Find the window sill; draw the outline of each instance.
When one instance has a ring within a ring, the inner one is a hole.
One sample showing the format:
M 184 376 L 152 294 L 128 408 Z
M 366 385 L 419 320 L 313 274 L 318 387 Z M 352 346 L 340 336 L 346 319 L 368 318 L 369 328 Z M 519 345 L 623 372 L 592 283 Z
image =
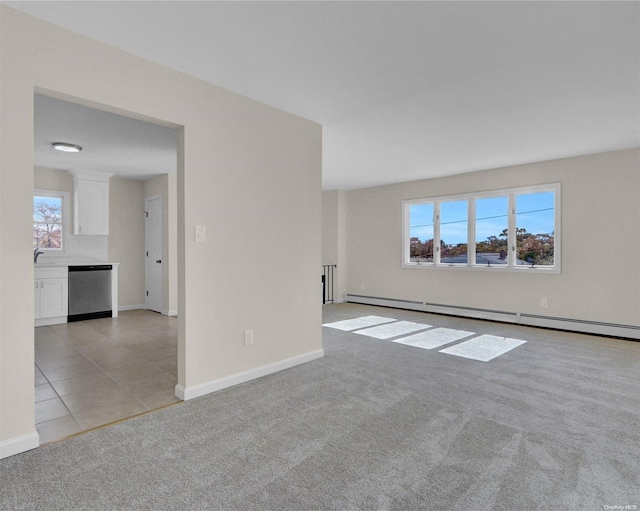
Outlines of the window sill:
M 485 265 L 451 264 L 415 263 L 402 263 L 402 269 L 414 269 L 421 270 L 425 269 L 434 270 L 449 270 L 458 271 L 463 270 L 485 272 L 527 273 L 532 274 L 561 274 L 561 269 L 558 267 L 545 267 L 524 265 L 516 267 L 512 267 L 496 265 L 491 266 Z

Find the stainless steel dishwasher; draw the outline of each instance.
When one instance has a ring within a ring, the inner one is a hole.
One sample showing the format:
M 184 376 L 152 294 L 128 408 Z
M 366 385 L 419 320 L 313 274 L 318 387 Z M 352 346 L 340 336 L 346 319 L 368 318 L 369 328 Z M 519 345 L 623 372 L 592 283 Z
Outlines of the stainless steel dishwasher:
M 112 265 L 84 265 L 82 266 L 69 266 L 68 280 L 69 284 L 69 293 L 68 322 L 108 317 L 112 317 L 112 301 L 111 278 Z

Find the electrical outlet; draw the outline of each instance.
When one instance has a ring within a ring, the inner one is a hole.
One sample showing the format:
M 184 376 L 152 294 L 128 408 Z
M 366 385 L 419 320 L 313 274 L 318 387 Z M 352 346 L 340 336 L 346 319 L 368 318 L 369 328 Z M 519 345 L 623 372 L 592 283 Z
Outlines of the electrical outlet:
M 365 284 L 362 282 L 360 285 L 361 290 L 365 290 Z
M 547 308 L 548 306 L 548 300 L 546 298 L 542 298 L 540 301 L 540 307 L 543 308 Z
M 244 340 L 245 346 L 253 345 L 254 341 L 254 333 L 253 329 L 248 329 L 250 330 L 245 330 Z

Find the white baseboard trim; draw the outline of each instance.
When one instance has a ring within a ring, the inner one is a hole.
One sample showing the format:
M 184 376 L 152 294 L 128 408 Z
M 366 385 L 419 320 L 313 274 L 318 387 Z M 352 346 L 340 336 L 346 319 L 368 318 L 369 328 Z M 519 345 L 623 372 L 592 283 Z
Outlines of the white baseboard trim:
M 131 305 L 121 306 L 117 309 L 120 311 L 137 310 L 147 310 L 146 304 L 140 304 L 136 305 Z M 167 316 L 177 316 L 179 311 L 175 310 L 168 310 L 162 309 L 160 313 Z
M 640 326 L 615 324 L 592 321 L 553 317 L 519 313 L 435 304 L 425 302 L 368 296 L 346 294 L 344 298 L 347 302 L 381 306 L 464 317 L 525 325 L 530 326 L 570 331 L 640 340 Z
M 46 318 L 34 319 L 34 326 L 37 327 L 51 325 L 62 324 L 67 323 L 67 316 L 61 316 L 63 317 Z
M 40 442 L 38 433 L 34 430 L 33 432 L 9 439 L 0 442 L 0 459 L 2 459 L 37 448 Z
M 140 304 L 136 305 L 131 305 L 119 306 L 118 309 L 120 311 L 137 310 L 142 309 L 146 309 L 146 305 L 144 304 Z
M 176 397 L 186 401 L 255 379 L 324 357 L 324 350 L 321 349 L 280 361 L 226 377 L 208 382 L 184 388 L 182 385 L 176 385 L 175 390 Z

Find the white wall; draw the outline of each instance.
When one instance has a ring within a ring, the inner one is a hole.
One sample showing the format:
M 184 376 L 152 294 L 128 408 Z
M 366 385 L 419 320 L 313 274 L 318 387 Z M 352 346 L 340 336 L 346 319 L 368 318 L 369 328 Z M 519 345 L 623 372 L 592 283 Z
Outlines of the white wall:
M 118 272 L 118 307 L 145 307 L 145 262 L 144 258 L 145 242 L 144 207 L 144 182 L 138 180 L 128 179 L 114 176 L 109 179 L 109 228 L 107 261 L 119 263 Z
M 34 421 L 33 276 L 31 226 L 33 175 L 34 92 L 35 92 L 178 128 L 178 222 L 179 330 L 178 381 L 182 389 L 204 392 L 272 369 L 322 356 L 321 311 L 318 289 L 318 269 L 321 264 L 321 130 L 320 126 L 17 12 L 0 5 L 0 127 L 2 131 L 0 169 L 0 239 L 12 241 L 0 245 L 0 457 L 33 447 L 37 442 Z M 194 231 L 196 225 L 207 226 L 207 243 L 195 243 Z M 244 347 L 244 330 L 255 330 L 255 345 Z
M 346 291 L 353 294 L 420 301 L 436 304 L 462 306 L 636 326 L 640 326 L 640 266 L 637 261 L 640 250 L 640 149 L 625 150 L 471 173 L 444 178 L 411 182 L 347 192 Z M 402 268 L 402 200 L 468 193 L 554 182 L 562 182 L 562 274 L 556 275 L 527 272 L 519 273 L 479 272 L 438 268 L 428 269 Z M 540 308 L 540 298 L 548 298 L 548 309 Z

